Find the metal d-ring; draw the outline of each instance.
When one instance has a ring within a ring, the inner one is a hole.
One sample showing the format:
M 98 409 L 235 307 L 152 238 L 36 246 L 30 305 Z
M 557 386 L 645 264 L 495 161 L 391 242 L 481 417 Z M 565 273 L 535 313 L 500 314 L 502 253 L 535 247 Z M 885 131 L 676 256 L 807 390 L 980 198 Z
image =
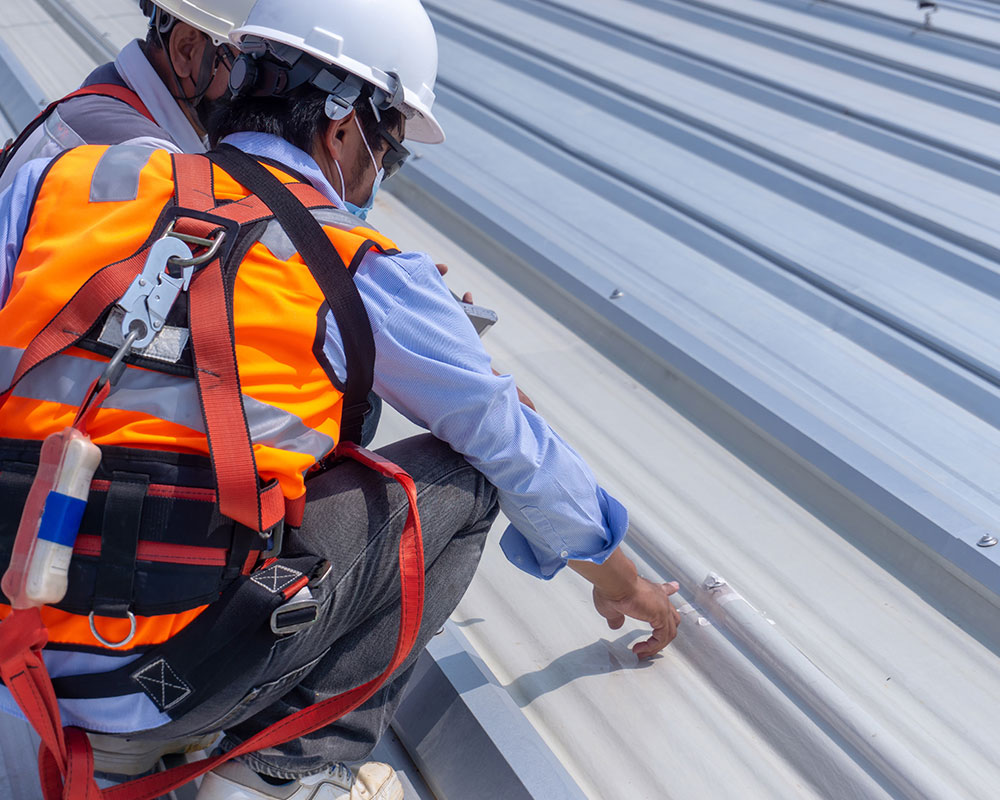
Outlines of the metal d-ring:
M 117 643 L 113 643 L 107 640 L 97 631 L 95 623 L 95 613 L 91 611 L 88 619 L 91 633 L 98 642 L 104 646 L 111 649 L 119 649 L 128 645 L 135 637 L 137 626 L 135 615 L 131 611 L 127 611 L 127 616 L 130 622 L 130 631 L 127 637 L 123 640 Z
M 181 268 L 199 266 L 212 260 L 218 253 L 226 237 L 226 230 L 220 230 L 212 239 L 174 232 L 175 221 L 171 221 L 164 235 L 176 238 L 186 243 L 209 248 L 206 252 L 188 259 L 172 258 L 168 260 L 168 264 Z

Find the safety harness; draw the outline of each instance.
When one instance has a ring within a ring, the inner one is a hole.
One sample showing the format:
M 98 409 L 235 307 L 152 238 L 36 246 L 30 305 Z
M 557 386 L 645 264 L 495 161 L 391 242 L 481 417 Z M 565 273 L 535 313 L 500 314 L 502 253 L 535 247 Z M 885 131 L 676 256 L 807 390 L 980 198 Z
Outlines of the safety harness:
M 60 104 L 72 99 L 85 96 L 99 96 L 112 98 L 126 104 L 155 124 L 157 124 L 151 113 L 136 93 L 127 87 L 109 83 L 87 85 L 51 103 L 34 118 L 20 133 L 17 137 L 7 142 L 0 150 L 0 175 L 2 175 L 17 151 L 38 128 L 42 126 Z
M 424 563 L 415 485 L 406 471 L 358 445 L 373 374 L 374 344 L 365 308 L 350 273 L 312 212 L 331 205 L 318 191 L 304 183 L 286 184 L 252 158 L 226 145 L 208 155 L 173 155 L 177 203 L 159 219 L 158 228 L 190 241 L 213 243 L 199 258 L 188 288 L 188 322 L 215 487 L 201 489 L 196 501 L 213 500 L 222 514 L 268 540 L 268 557 L 258 563 L 260 547 L 247 544 L 216 556 L 228 566 L 222 594 L 180 632 L 119 670 L 50 680 L 41 653 L 48 639 L 42 608 L 16 610 L 0 624 L 0 676 L 41 738 L 39 768 L 45 800 L 153 800 L 234 757 L 287 742 L 330 724 L 368 700 L 408 656 L 418 636 L 423 609 Z M 315 621 L 320 610 L 308 590 L 329 572 L 329 565 L 312 556 L 281 557 L 281 531 L 301 524 L 305 501 L 288 505 L 275 481 L 261 486 L 242 402 L 227 274 L 236 270 L 247 241 L 271 218 L 278 221 L 321 288 L 341 332 L 347 365 L 341 440 L 331 457 L 352 459 L 401 484 L 410 505 L 399 547 L 401 618 L 395 649 L 382 675 L 356 688 L 293 714 L 226 753 L 101 791 L 93 780 L 93 752 L 83 730 L 62 726 L 57 698 L 108 697 L 144 692 L 161 711 L 176 719 L 211 697 L 228 672 L 262 661 L 277 637 L 295 634 Z M 158 239 L 154 235 L 135 254 L 95 273 L 25 350 L 9 386 L 0 395 L 0 410 L 17 384 L 39 366 L 82 340 L 135 283 Z M 251 192 L 242 200 L 217 204 L 213 190 L 212 162 Z M 91 384 L 74 425 L 83 430 L 108 395 L 114 378 Z M 138 534 L 135 520 L 124 525 L 121 540 L 103 536 L 100 547 L 126 548 L 134 566 Z M 181 564 L 193 555 L 162 544 L 160 554 Z M 125 488 L 149 499 L 154 494 L 148 481 L 132 490 Z M 109 582 L 132 580 L 119 569 Z M 108 491 L 110 487 L 93 482 L 92 491 Z M 176 487 L 156 483 L 166 496 Z

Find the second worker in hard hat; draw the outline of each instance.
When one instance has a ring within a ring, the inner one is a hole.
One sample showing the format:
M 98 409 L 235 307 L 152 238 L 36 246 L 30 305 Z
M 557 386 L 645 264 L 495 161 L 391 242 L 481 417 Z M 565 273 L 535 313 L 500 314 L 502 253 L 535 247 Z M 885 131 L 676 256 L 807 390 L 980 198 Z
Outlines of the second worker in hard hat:
M 72 97 L 58 103 L 48 116 L 8 157 L 0 175 L 0 191 L 10 185 L 16 170 L 33 158 L 50 158 L 67 149 L 85 144 L 130 144 L 158 147 L 178 152 L 205 152 L 207 123 L 215 104 L 228 93 L 228 65 L 232 57 L 228 38 L 233 25 L 243 23 L 255 0 L 139 0 L 139 5 L 149 18 L 149 29 L 145 41 L 136 39 L 123 48 L 114 61 L 100 66 L 83 80 L 82 87 L 118 87 L 129 92 L 118 97 L 101 94 Z

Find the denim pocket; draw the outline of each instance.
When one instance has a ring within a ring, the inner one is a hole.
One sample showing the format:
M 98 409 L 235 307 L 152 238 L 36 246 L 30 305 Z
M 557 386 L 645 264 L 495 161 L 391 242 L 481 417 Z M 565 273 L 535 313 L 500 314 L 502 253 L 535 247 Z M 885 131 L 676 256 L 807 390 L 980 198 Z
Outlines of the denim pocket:
M 198 733 L 212 733 L 222 731 L 239 723 L 259 712 L 291 690 L 315 667 L 328 651 L 325 651 L 311 661 L 275 679 L 254 687 L 231 709 L 225 713 L 213 723 L 200 729 Z

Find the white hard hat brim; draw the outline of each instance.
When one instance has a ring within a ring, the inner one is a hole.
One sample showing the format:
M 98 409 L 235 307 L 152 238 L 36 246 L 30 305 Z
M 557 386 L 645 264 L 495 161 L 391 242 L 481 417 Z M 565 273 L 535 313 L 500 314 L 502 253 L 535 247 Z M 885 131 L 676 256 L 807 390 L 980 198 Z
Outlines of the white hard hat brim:
M 415 115 L 407 121 L 405 132 L 405 140 L 428 144 L 442 144 L 446 139 L 443 129 L 434 117 L 432 113 L 416 111 Z
M 293 34 L 267 26 L 248 24 L 230 31 L 230 41 L 239 48 L 244 38 L 250 36 L 287 45 L 314 57 L 323 62 L 343 69 L 382 89 L 388 88 L 384 80 L 385 73 L 376 74 L 371 67 L 346 55 L 341 52 L 342 39 L 326 31 L 312 31 L 309 40 Z M 424 86 L 422 90 L 428 96 L 424 98 L 404 85 L 404 112 L 407 117 L 405 136 L 407 140 L 428 144 L 439 144 L 445 142 L 445 133 L 429 108 L 433 103 L 433 93 L 430 87 Z

